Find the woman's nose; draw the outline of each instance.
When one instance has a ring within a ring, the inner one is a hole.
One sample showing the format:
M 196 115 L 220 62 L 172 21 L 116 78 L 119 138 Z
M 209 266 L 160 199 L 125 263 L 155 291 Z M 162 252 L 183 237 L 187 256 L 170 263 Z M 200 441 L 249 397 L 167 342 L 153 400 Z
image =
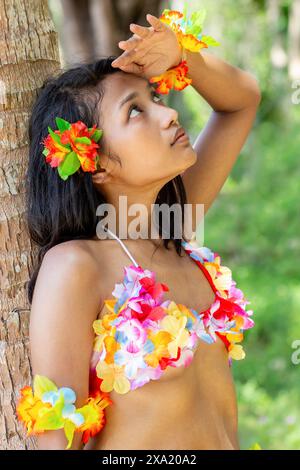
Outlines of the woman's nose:
M 175 123 L 175 124 L 179 125 L 178 118 L 178 113 L 175 109 L 171 108 L 168 108 L 165 117 L 165 127 L 169 127 L 171 125 Z

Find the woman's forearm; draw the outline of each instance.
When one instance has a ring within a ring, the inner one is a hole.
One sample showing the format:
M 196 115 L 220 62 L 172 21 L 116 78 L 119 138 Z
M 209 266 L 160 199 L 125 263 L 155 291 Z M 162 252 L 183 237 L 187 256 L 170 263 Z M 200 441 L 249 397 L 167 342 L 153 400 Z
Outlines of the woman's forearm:
M 237 111 L 256 104 L 260 101 L 260 91 L 258 83 L 254 75 L 239 68 L 231 65 L 223 60 L 203 50 L 196 52 L 185 51 L 185 57 L 187 61 L 188 69 L 187 77 L 192 79 L 192 85 L 195 89 L 208 103 L 215 111 L 222 111 L 228 112 Z

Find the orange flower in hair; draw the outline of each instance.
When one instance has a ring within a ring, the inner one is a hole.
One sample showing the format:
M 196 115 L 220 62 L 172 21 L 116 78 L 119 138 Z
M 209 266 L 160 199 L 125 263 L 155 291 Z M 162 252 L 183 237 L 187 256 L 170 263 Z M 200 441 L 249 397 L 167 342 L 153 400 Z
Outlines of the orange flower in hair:
M 54 131 L 48 126 L 49 133 L 43 141 L 44 149 L 42 153 L 46 156 L 46 161 L 53 168 L 57 167 L 59 175 L 64 181 L 71 175 L 75 173 L 80 168 L 85 172 L 93 172 L 97 170 L 97 166 L 99 162 L 99 146 L 98 142 L 102 136 L 103 132 L 101 129 L 97 129 L 95 125 L 89 129 L 82 121 L 78 121 L 72 124 L 57 116 L 55 119 L 58 129 Z

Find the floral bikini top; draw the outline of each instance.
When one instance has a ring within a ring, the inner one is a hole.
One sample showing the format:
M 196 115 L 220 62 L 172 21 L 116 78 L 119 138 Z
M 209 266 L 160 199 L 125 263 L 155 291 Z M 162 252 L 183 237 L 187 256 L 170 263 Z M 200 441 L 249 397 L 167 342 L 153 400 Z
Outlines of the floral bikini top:
M 134 263 L 124 267 L 124 277 L 121 283 L 116 283 L 112 294 L 114 298 L 105 300 L 106 311 L 102 317 L 92 322 L 95 335 L 90 366 L 89 397 L 82 408 L 75 408 L 76 394 L 72 389 L 67 387 L 59 388 L 45 376 L 35 375 L 33 384 L 34 394 L 31 387 L 24 387 L 21 391 L 21 398 L 17 406 L 17 418 L 26 425 L 28 435 L 51 429 L 64 428 L 68 444 L 66 448 L 71 448 L 74 432 L 83 432 L 82 442 L 86 443 L 90 437 L 96 435 L 105 425 L 105 408 L 113 403 L 108 392 L 114 391 L 120 394 L 125 394 L 144 385 L 151 380 L 158 380 L 164 373 L 167 367 L 189 367 L 200 340 L 210 344 L 216 342 L 217 335 L 223 342 L 228 352 L 228 363 L 230 367 L 233 359 L 240 360 L 246 356 L 241 344 L 243 337 L 243 331 L 253 327 L 252 310 L 246 310 L 246 305 L 250 303 L 244 296 L 242 290 L 238 289 L 228 267 L 222 266 L 219 254 L 197 244 L 195 233 L 189 242 L 182 241 L 182 245 L 204 274 L 216 296 L 210 307 L 201 312 L 172 300 L 164 300 L 164 293 L 169 290 L 167 285 L 157 281 L 155 272 L 142 268 L 134 259 L 124 244 L 114 233 L 106 229 L 119 242 Z

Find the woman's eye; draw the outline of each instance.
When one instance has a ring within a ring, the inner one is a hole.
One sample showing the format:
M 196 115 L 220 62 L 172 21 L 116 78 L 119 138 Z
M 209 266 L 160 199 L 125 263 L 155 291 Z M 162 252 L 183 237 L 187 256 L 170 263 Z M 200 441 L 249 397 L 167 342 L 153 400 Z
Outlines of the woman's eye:
M 130 119 L 132 111 L 135 110 L 141 111 L 141 109 L 136 105 L 131 105 L 128 112 L 128 116 Z
M 141 108 L 139 106 L 132 104 L 134 105 L 131 105 L 129 109 L 128 116 L 131 117 L 131 113 L 133 110 L 137 110 L 142 112 Z M 162 102 L 163 104 L 163 101 L 159 94 L 155 92 L 152 92 L 152 97 L 157 98 L 158 98 L 158 102 Z M 134 115 L 133 117 L 135 117 Z
M 153 97 L 158 98 L 159 101 L 163 103 L 163 98 L 162 100 L 161 95 L 156 92 L 153 92 L 152 95 Z

